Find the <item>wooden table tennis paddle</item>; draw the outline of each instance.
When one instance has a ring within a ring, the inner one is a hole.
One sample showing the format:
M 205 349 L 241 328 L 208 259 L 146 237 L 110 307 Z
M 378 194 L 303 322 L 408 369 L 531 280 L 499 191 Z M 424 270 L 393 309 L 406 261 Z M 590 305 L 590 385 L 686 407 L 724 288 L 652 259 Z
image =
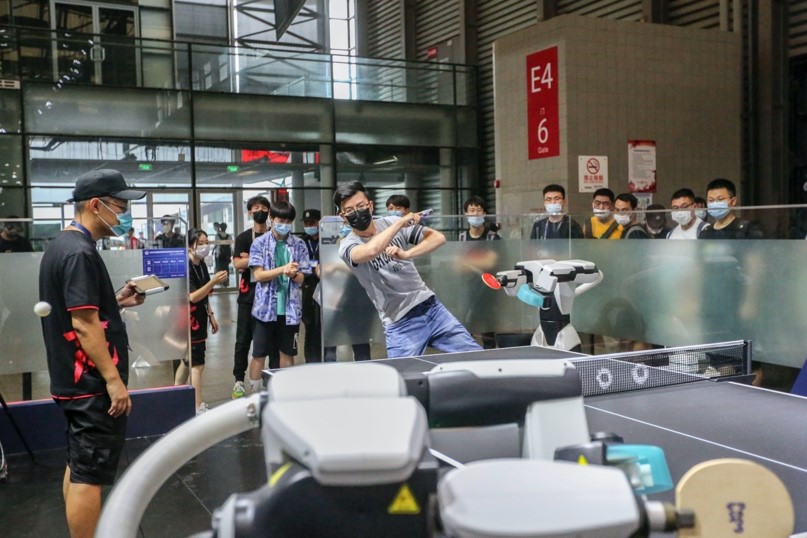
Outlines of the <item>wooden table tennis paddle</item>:
M 695 514 L 695 528 L 679 530 L 679 537 L 705 537 L 712 538 L 735 537 L 786 538 L 792 533 L 794 525 L 794 511 L 791 498 L 785 486 L 775 474 L 765 467 L 749 460 L 728 458 L 707 461 L 694 466 L 680 480 L 676 488 L 676 510 L 692 510 Z

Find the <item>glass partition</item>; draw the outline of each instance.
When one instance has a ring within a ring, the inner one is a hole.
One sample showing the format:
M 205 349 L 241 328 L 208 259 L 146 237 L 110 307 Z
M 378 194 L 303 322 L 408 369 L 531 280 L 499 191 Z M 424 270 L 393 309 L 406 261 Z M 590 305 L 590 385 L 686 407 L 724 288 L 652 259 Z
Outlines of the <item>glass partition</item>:
M 151 90 L 68 85 L 61 88 L 51 84 L 28 83 L 23 88 L 24 99 L 25 127 L 27 131 L 34 132 L 67 135 L 152 137 L 157 138 L 190 138 L 189 93 L 170 90 Z
M 170 286 L 166 291 L 148 296 L 143 305 L 122 311 L 129 338 L 130 389 L 174 385 L 173 362 L 186 357 L 189 344 L 189 314 L 187 268 L 187 251 L 185 247 L 169 249 L 130 247 L 116 239 L 97 242 L 113 285 L 116 289 L 133 277 L 145 274 L 157 274 Z M 3 350 L 0 354 L 0 378 L 7 400 L 18 399 L 26 389 L 18 374 L 32 373 L 30 391 L 34 399 L 48 398 L 50 394 L 45 351 L 40 319 L 32 309 L 39 300 L 38 276 L 42 252 L 24 252 L 33 248 L 31 240 L 40 231 L 49 227 L 55 230 L 51 236 L 64 226 L 65 222 L 24 219 L 0 219 L 0 301 L 0 339 L 3 343 Z M 20 251 L 8 252 L 8 232 L 12 227 Z M 42 250 L 46 242 L 41 240 L 37 246 Z
M 558 239 L 530 238 L 535 224 L 547 215 L 488 216 L 488 222 L 498 222 L 501 241 L 457 242 L 459 232 L 469 227 L 464 217 L 431 216 L 428 225 L 445 233 L 448 243 L 430 255 L 415 260 L 426 284 L 470 331 L 484 341 L 483 335 L 521 333 L 521 344 L 538 327 L 538 309 L 484 285 L 479 275 L 512 269 L 518 261 L 579 259 L 594 262 L 605 276 L 600 284 L 576 299 L 570 321 L 583 337 L 584 351 L 598 353 L 666 346 L 693 345 L 732 340 L 752 340 L 754 360 L 798 368 L 803 364 L 807 344 L 802 321 L 807 318 L 807 277 L 803 269 L 807 263 L 807 206 L 736 208 L 737 228 L 746 229 L 749 239 L 736 240 L 718 239 L 676 240 L 671 239 L 621 240 L 572 239 L 570 230 Z M 323 345 L 332 346 L 370 342 L 384 345 L 383 333 L 378 317 L 366 294 L 337 255 L 340 222 L 322 223 Z M 675 225 L 670 211 L 637 212 L 637 226 L 650 216 L 652 224 L 658 224 L 658 216 Z M 583 229 L 591 226 L 592 213 L 569 215 Z

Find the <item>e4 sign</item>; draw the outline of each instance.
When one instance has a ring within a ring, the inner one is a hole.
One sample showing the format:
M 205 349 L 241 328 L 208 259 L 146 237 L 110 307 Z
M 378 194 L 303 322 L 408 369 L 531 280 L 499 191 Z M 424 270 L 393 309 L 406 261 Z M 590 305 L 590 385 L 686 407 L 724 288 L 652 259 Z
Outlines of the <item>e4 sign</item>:
M 527 77 L 527 116 L 528 138 L 528 158 L 532 160 L 556 156 L 560 155 L 559 130 L 559 104 L 558 47 L 556 46 L 528 55 L 526 59 Z

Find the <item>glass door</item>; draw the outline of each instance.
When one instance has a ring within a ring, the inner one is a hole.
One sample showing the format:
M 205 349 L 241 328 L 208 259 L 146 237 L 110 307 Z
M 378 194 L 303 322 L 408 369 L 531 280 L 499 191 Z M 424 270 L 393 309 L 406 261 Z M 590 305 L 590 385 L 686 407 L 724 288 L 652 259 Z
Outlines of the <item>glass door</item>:
M 234 239 L 238 232 L 236 228 L 237 221 L 235 209 L 235 193 L 230 191 L 197 191 L 198 200 L 197 204 L 199 227 L 208 233 L 210 243 L 214 245 L 212 256 L 212 266 L 209 267 L 211 274 L 215 271 L 226 270 L 229 274 L 228 282 L 222 287 L 231 288 L 236 286 L 236 274 L 232 264 L 232 255 Z
M 128 86 L 137 86 L 141 78 L 138 67 L 139 53 L 135 41 L 138 31 L 137 11 L 133 8 L 76 1 L 52 0 L 52 28 L 57 31 L 57 38 L 54 42 L 53 67 L 58 82 L 67 83 L 74 82 Z
M 158 245 L 157 237 L 161 234 L 175 234 L 180 235 L 184 238 L 187 234 L 189 225 L 192 221 L 190 198 L 190 192 L 186 190 L 176 190 L 162 189 L 158 191 L 149 191 L 145 199 L 145 204 L 139 206 L 136 210 L 133 204 L 134 227 L 137 233 L 143 231 L 146 248 L 152 248 Z

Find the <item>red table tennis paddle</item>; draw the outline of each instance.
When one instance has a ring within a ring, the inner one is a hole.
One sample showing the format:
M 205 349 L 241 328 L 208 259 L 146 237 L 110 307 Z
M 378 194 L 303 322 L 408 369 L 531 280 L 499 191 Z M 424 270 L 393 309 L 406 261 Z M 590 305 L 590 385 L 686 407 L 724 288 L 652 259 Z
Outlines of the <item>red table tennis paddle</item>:
M 761 465 L 748 460 L 727 458 L 707 461 L 694 466 L 680 480 L 676 488 L 676 510 L 692 510 L 695 515 L 695 527 L 688 529 L 680 529 L 678 537 L 705 537 L 712 538 L 735 537 L 786 538 L 792 533 L 794 525 L 794 511 L 790 495 L 782 482 L 772 471 Z
M 496 290 L 501 289 L 501 284 L 496 276 L 490 273 L 482 273 L 481 277 L 484 283 L 490 288 Z

